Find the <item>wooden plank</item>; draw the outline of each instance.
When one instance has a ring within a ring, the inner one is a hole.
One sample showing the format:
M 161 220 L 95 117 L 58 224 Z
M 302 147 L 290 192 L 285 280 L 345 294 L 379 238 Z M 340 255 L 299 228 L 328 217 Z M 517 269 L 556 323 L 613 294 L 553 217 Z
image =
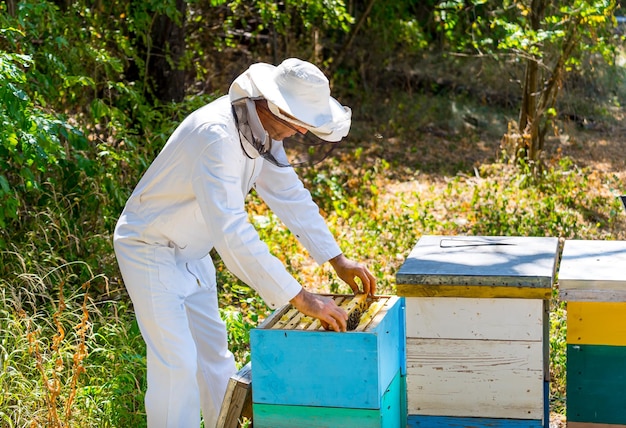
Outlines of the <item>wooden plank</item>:
M 296 329 L 301 330 L 305 330 L 317 319 L 309 316 L 303 316 L 300 320 L 299 324 L 295 327 Z
M 617 281 L 606 279 L 585 279 L 579 280 L 562 278 L 564 279 L 559 279 L 559 288 L 565 291 L 570 290 L 594 290 L 617 291 L 621 296 L 624 289 L 624 280 L 621 279 Z
M 282 328 L 298 311 L 290 305 L 285 305 L 275 311 L 265 320 L 260 324 L 259 328 Z
M 315 319 L 306 329 L 306 330 L 311 331 L 323 329 L 321 322 L 319 319 Z
M 597 345 L 571 345 L 567 344 L 566 394 L 567 404 L 567 421 L 612 424 L 626 424 L 626 394 L 624 394 L 624 385 L 626 385 L 626 347 Z
M 453 339 L 506 340 L 544 341 L 544 316 L 543 301 L 534 299 L 489 299 L 467 298 L 444 298 L 440 297 L 428 298 L 406 297 L 406 336 L 413 338 Z
M 546 403 L 544 399 L 544 379 L 543 342 L 417 339 L 407 338 L 407 377 L 408 413 L 423 415 L 523 419 L 542 419 Z
M 468 286 L 477 285 L 486 287 L 537 288 L 551 289 L 554 276 L 559 245 L 558 238 L 546 237 L 521 237 L 439 236 L 427 235 L 420 238 L 396 274 L 396 284 L 401 285 L 447 285 Z M 407 287 L 400 287 L 402 296 L 409 296 Z
M 574 344 L 605 345 L 622 346 L 626 346 L 626 303 L 604 302 L 567 302 L 567 344 Z
M 291 428 L 296 427 L 323 428 L 397 428 L 406 426 L 406 409 L 404 399 L 404 379 L 398 370 L 389 386 L 385 389 L 381 402 L 381 407 L 377 409 L 361 409 L 334 407 L 297 406 L 289 405 L 253 404 L 254 422 L 254 428 Z M 329 391 L 333 390 L 331 385 Z
M 482 286 L 474 285 L 459 285 L 419 284 L 396 284 L 396 291 L 397 295 L 407 297 L 446 297 L 489 298 L 515 298 L 538 299 L 549 299 L 551 296 L 551 289 L 545 288 L 535 288 L 504 286 L 486 285 Z
M 371 321 L 367 331 L 375 332 L 377 334 L 379 346 L 378 351 L 383 357 L 379 366 L 379 374 L 382 384 L 389 384 L 389 380 L 392 379 L 396 372 L 396 368 L 400 367 L 402 375 L 406 375 L 406 350 L 405 299 L 395 296 L 389 296 L 384 305 L 378 312 Z
M 377 428 L 381 426 L 380 409 L 361 409 L 326 407 L 295 406 L 291 405 L 269 404 L 253 403 L 254 428 L 291 428 L 298 427 L 321 428 L 352 428 L 356 427 L 371 428 Z
M 304 313 L 298 312 L 282 327 L 283 329 L 292 330 L 300 324 L 300 320 L 304 317 Z
M 467 418 L 439 416 L 408 415 L 407 427 L 412 428 L 539 428 L 544 427 L 542 420 L 535 420 L 480 418 Z
M 217 428 L 239 428 L 241 418 L 252 419 L 252 399 L 251 376 L 251 365 L 249 362 L 230 378 L 223 403 L 218 417 Z
M 609 290 L 622 291 L 626 290 L 626 272 L 624 268 L 626 264 L 626 241 L 586 240 L 565 240 L 559 271 L 559 290 L 585 289 L 590 290 Z
M 564 301 L 572 301 L 591 302 L 595 301 L 600 302 L 626 302 L 626 290 L 599 290 L 577 289 L 568 289 L 564 290 L 559 290 L 559 300 Z

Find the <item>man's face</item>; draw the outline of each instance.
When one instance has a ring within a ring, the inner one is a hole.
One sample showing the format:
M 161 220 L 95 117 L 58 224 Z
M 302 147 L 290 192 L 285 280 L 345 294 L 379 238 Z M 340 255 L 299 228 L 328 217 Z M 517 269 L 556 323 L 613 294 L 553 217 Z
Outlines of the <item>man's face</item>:
M 303 134 L 307 133 L 307 129 L 285 121 L 282 119 L 274 115 L 269 109 L 265 100 L 260 100 L 256 101 L 256 109 L 260 120 L 264 128 L 272 139 L 277 141 L 281 141 L 284 139 L 292 136 L 298 132 Z

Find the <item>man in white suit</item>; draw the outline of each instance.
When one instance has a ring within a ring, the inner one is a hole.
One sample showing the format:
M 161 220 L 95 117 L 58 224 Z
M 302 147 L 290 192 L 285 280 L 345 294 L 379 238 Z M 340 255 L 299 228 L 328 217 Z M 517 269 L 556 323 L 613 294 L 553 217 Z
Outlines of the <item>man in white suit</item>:
M 248 220 L 244 200 L 252 187 L 298 239 L 320 265 L 329 261 L 336 272 L 355 292 L 375 293 L 375 278 L 364 265 L 346 258 L 328 229 L 316 205 L 291 166 L 300 161 L 290 159 L 291 149 L 284 149 L 291 136 L 306 134 L 320 139 L 312 147 L 335 144 L 348 134 L 352 112 L 330 96 L 329 82 L 320 70 L 311 63 L 292 58 L 276 66 L 263 63 L 254 64 L 233 82 L 228 94 L 192 113 L 179 125 L 133 191 L 117 224 L 114 236 L 115 253 L 147 348 L 148 386 L 145 401 L 149 427 L 195 428 L 200 426 L 201 411 L 207 428 L 215 426 L 229 377 L 236 371 L 233 356 L 228 349 L 226 328 L 219 315 L 215 271 L 209 252 L 215 249 L 229 270 L 247 284 L 254 288 L 272 309 L 290 302 L 303 313 L 319 319 L 328 329 L 346 331 L 347 314 L 330 299 L 305 290 L 270 251 Z

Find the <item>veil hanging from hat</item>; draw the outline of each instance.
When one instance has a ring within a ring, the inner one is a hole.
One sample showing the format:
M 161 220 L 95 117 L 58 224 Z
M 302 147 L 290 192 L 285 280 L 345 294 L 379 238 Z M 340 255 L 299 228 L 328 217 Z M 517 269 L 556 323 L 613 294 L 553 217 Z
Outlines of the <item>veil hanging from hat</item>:
M 341 139 L 347 135 L 351 124 L 351 110 L 337 102 L 330 94 L 329 82 L 320 70 L 312 64 L 295 58 L 288 58 L 278 66 L 262 63 L 254 64 L 234 81 L 229 90 L 229 96 L 240 131 L 240 135 L 262 156 L 278 166 L 295 166 L 312 165 L 326 158 Z M 285 139 L 281 142 L 271 140 L 262 127 L 256 129 L 260 123 L 252 101 L 261 98 L 268 101 L 268 107 L 272 114 L 295 131 L 299 128 L 306 128 L 308 133 L 295 132 L 293 136 Z M 246 100 L 251 100 L 251 106 Z
M 236 122 L 243 151 L 248 157 L 253 158 L 260 156 L 279 167 L 293 167 L 314 165 L 325 159 L 332 151 L 337 143 L 331 143 L 309 135 L 300 133 L 294 127 L 295 134 L 281 141 L 272 140 L 263 127 L 257 114 L 254 99 L 244 98 L 232 103 L 233 114 Z

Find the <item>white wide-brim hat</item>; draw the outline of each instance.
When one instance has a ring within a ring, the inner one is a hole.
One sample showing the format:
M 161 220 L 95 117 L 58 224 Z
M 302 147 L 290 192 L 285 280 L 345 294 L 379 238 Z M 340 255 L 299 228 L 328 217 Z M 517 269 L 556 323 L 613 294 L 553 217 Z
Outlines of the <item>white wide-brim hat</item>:
M 236 100 L 242 93 L 250 97 L 260 96 L 266 99 L 272 113 L 284 120 L 307 129 L 321 139 L 331 142 L 338 142 L 349 133 L 351 122 L 351 108 L 342 105 L 330 95 L 329 81 L 319 68 L 308 62 L 295 58 L 289 58 L 277 66 L 265 63 L 258 63 L 251 65 L 247 71 L 234 81 L 229 92 L 232 101 Z M 247 78 L 253 84 L 253 88 L 246 84 Z

